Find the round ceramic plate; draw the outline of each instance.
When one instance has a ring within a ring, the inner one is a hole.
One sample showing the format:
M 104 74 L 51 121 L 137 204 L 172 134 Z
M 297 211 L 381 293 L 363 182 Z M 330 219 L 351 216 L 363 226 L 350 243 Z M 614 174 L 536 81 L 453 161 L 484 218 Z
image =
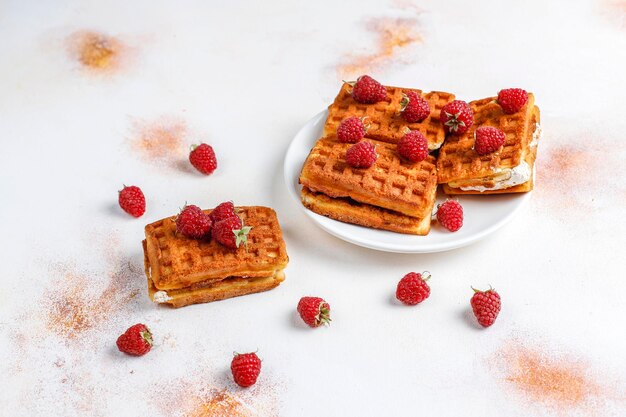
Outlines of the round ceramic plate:
M 457 196 L 464 209 L 464 225 L 459 231 L 452 233 L 435 224 L 431 226 L 430 234 L 423 236 L 409 235 L 373 229 L 341 222 L 319 215 L 307 209 L 301 204 L 300 197 L 301 187 L 298 183 L 299 174 L 306 158 L 317 140 L 321 137 L 324 123 L 328 114 L 326 110 L 321 112 L 307 122 L 295 136 L 287 151 L 284 164 L 284 176 L 289 192 L 303 210 L 316 224 L 329 233 L 351 243 L 377 250 L 404 253 L 424 253 L 446 251 L 464 246 L 483 238 L 501 227 L 510 220 L 530 197 L 530 193 L 476 196 Z M 437 204 L 445 200 L 445 195 L 440 193 L 437 197 Z

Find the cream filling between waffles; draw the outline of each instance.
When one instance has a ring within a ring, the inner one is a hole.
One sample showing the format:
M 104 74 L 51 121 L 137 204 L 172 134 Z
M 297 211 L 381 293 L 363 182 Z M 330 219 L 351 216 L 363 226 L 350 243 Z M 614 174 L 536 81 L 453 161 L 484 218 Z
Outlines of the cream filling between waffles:
M 470 180 L 466 180 L 459 182 L 452 182 L 448 183 L 449 187 L 458 188 L 464 191 L 477 191 L 482 192 L 490 190 L 497 190 L 510 188 L 529 181 L 532 174 L 532 170 L 528 164 L 524 159 L 526 155 L 523 155 L 522 161 L 517 167 L 498 170 L 495 175 L 488 178 L 483 178 Z M 542 130 L 539 123 L 535 123 L 535 127 L 529 147 L 536 147 L 542 135 Z M 495 186 L 489 187 L 483 185 L 486 182 L 493 182 Z

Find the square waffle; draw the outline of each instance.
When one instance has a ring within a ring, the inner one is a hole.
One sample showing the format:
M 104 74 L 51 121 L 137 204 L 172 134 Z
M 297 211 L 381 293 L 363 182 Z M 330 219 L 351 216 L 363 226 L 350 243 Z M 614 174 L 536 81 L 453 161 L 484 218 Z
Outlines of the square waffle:
M 521 171 L 532 173 L 536 152 L 536 143 L 533 139 L 539 131 L 539 110 L 534 104 L 534 94 L 529 94 L 528 101 L 520 111 L 514 114 L 505 114 L 493 97 L 470 102 L 474 115 L 474 124 L 466 133 L 460 136 L 451 135 L 446 140 L 440 150 L 437 162 L 438 182 L 444 185 L 444 191 L 449 194 L 482 194 L 524 192 L 532 190 L 533 175 L 523 183 L 500 189 L 495 189 L 501 181 L 506 181 L 512 176 L 515 169 L 525 168 Z M 505 142 L 502 148 L 495 152 L 481 156 L 474 151 L 474 134 L 477 128 L 483 126 L 493 126 L 505 132 Z M 464 191 L 460 187 L 472 187 L 477 189 Z
M 437 185 L 437 175 L 434 157 L 429 155 L 426 160 L 416 163 L 404 162 L 397 153 L 396 145 L 370 140 L 375 146 L 378 157 L 374 165 L 367 169 L 353 168 L 345 162 L 345 152 L 352 144 L 339 142 L 335 137 L 326 137 L 318 140 L 305 162 L 298 181 L 310 190 L 335 198 L 347 197 L 359 202 L 391 210 L 408 216 L 422 218 L 429 217 L 434 203 Z
M 389 210 L 367 204 L 360 203 L 348 198 L 332 198 L 322 193 L 313 192 L 304 186 L 301 192 L 301 197 L 303 205 L 315 213 L 340 221 L 377 229 L 386 230 L 404 234 L 427 235 L 430 229 L 430 215 L 423 218 L 413 217 L 408 216 Z
M 351 95 L 352 88 L 348 83 L 344 83 L 338 95 L 328 109 L 329 113 L 324 128 L 324 136 L 336 135 L 337 128 L 343 119 L 354 116 L 361 118 L 367 117 L 366 122 L 369 126 L 365 137 L 391 143 L 396 143 L 410 130 L 419 130 L 425 137 L 431 150 L 438 149 L 444 141 L 445 133 L 442 125 L 439 120 L 439 116 L 442 106 L 455 99 L 453 94 L 442 92 L 433 92 L 425 93 L 420 90 L 394 87 L 386 87 L 388 99 L 374 104 L 365 104 L 356 102 Z M 414 91 L 425 99 L 429 104 L 431 111 L 430 116 L 421 122 L 415 123 L 406 122 L 401 114 L 401 101 L 403 97 L 403 92 Z
M 145 231 L 144 251 L 146 262 L 146 272 L 152 297 L 156 291 L 164 291 L 168 296 L 171 291 L 191 291 L 198 290 L 205 291 L 224 279 L 241 278 L 249 279 L 264 278 L 273 278 L 273 283 L 280 283 L 283 269 L 287 266 L 288 259 L 286 248 L 276 214 L 271 208 L 256 206 L 237 207 L 236 211 L 246 225 L 252 227 L 248 237 L 247 251 L 244 247 L 234 250 L 226 247 L 212 240 L 201 240 L 191 239 L 176 233 L 175 216 L 163 219 L 146 226 Z M 223 283 L 220 292 L 229 293 L 223 287 L 227 283 Z M 255 289 L 262 288 L 257 285 L 246 289 Z

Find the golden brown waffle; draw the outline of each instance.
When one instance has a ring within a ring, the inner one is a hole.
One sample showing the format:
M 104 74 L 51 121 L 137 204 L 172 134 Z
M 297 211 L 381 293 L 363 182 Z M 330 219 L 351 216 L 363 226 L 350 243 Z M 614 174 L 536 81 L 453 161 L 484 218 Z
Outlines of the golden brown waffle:
M 340 221 L 367 227 L 407 234 L 424 235 L 428 234 L 430 227 L 430 222 L 431 218 L 430 214 L 422 218 L 406 216 L 396 212 L 366 204 L 360 203 L 348 198 L 331 198 L 324 194 L 314 192 L 303 186 L 301 194 L 303 205 L 312 211 L 321 215 Z
M 329 114 L 324 127 L 324 136 L 331 136 L 336 134 L 337 128 L 343 119 L 354 116 L 361 118 L 367 117 L 366 122 L 369 126 L 365 137 L 385 142 L 396 143 L 410 130 L 418 130 L 426 137 L 430 150 L 438 149 L 444 141 L 445 133 L 439 118 L 441 108 L 446 104 L 455 99 L 453 94 L 442 92 L 434 92 L 424 93 L 420 90 L 394 87 L 387 87 L 387 100 L 372 104 L 364 104 L 356 102 L 351 95 L 352 88 L 349 84 L 344 83 L 338 95 L 328 109 Z M 424 121 L 417 123 L 407 123 L 400 113 L 403 92 L 413 91 L 425 98 L 429 104 L 431 111 L 430 115 Z
M 345 160 L 345 152 L 352 145 L 339 142 L 333 137 L 327 137 L 319 140 L 311 151 L 304 164 L 299 180 L 302 185 L 313 191 L 323 193 L 333 198 L 348 197 L 359 202 L 388 209 L 409 216 L 421 218 L 429 215 L 435 196 L 437 184 L 437 176 L 434 157 L 430 156 L 425 160 L 417 163 L 404 162 L 397 153 L 396 145 L 370 140 L 375 145 L 378 158 L 374 165 L 367 169 L 356 169 L 348 165 Z
M 252 227 L 248 237 L 247 249 L 242 246 L 235 250 L 226 247 L 214 241 L 190 239 L 176 233 L 175 216 L 160 220 L 146 226 L 145 230 L 146 240 L 145 248 L 149 266 L 149 278 L 157 290 L 168 290 L 188 288 L 200 288 L 232 276 L 245 277 L 270 277 L 286 267 L 288 260 L 285 244 L 276 214 L 271 208 L 256 206 L 235 208 L 245 224 Z
M 518 166 L 525 158 L 534 127 L 539 115 L 539 110 L 534 104 L 534 95 L 530 93 L 527 102 L 519 112 L 510 115 L 504 113 L 493 97 L 470 102 L 471 107 L 474 113 L 474 125 L 464 134 L 459 136 L 449 135 L 440 150 L 437 161 L 438 179 L 440 184 L 471 179 L 490 178 L 497 176 L 500 170 Z M 491 126 L 501 129 L 505 134 L 505 142 L 501 150 L 486 155 L 480 156 L 473 150 L 475 129 L 482 126 Z

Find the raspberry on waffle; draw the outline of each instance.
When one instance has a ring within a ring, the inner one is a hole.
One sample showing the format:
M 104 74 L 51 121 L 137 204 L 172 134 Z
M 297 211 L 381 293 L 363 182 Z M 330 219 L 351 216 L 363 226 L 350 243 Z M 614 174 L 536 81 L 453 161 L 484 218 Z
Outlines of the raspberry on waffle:
M 147 225 L 145 229 L 146 238 L 143 242 L 145 266 L 150 297 L 156 302 L 168 304 L 177 307 L 227 298 L 272 289 L 285 279 L 283 271 L 288 262 L 286 248 L 276 214 L 271 208 L 256 206 L 236 207 L 237 213 L 245 224 L 252 227 L 248 237 L 247 249 L 243 247 L 235 250 L 226 247 L 213 240 L 201 240 L 188 238 L 176 233 L 175 217 L 169 217 Z
M 488 194 L 526 192 L 532 190 L 534 177 L 533 170 L 540 130 L 540 116 L 538 107 L 534 105 L 534 95 L 529 93 L 528 101 L 519 112 L 512 114 L 505 114 L 496 102 L 494 97 L 473 101 L 469 103 L 474 113 L 474 124 L 464 135 L 447 137 L 439 152 L 439 156 L 437 160 L 438 180 L 447 194 Z M 474 133 L 480 126 L 494 126 L 505 133 L 505 142 L 500 150 L 481 156 L 474 149 Z
M 365 104 L 355 101 L 351 94 L 351 87 L 348 83 L 344 83 L 339 93 L 332 104 L 328 107 L 329 114 L 324 127 L 324 136 L 335 135 L 338 127 L 342 120 L 354 116 L 365 119 L 365 124 L 369 125 L 365 137 L 385 142 L 396 143 L 410 130 L 418 130 L 426 137 L 430 150 L 438 149 L 444 141 L 445 133 L 442 125 L 439 120 L 439 115 L 442 107 L 455 98 L 453 94 L 435 91 L 426 93 L 416 89 L 393 87 L 386 87 L 387 93 L 386 100 L 371 104 Z M 409 123 L 402 117 L 401 113 L 403 93 L 413 91 L 424 98 L 430 106 L 430 115 L 420 122 Z

